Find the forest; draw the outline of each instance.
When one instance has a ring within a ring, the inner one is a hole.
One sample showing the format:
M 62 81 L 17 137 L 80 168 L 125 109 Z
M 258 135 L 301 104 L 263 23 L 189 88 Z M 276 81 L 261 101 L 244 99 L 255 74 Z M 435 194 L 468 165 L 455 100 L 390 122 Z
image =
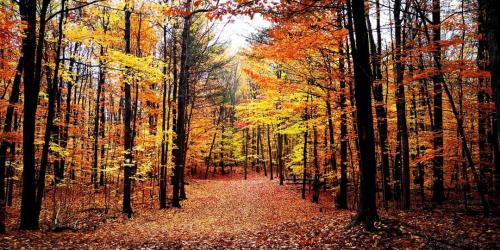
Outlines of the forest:
M 103 247 L 117 249 L 297 249 L 394 248 L 427 249 L 500 249 L 500 47 L 500 1 L 491 0 L 0 0 L 0 249 L 93 249 Z M 233 46 L 242 19 L 256 27 L 244 35 L 244 44 Z

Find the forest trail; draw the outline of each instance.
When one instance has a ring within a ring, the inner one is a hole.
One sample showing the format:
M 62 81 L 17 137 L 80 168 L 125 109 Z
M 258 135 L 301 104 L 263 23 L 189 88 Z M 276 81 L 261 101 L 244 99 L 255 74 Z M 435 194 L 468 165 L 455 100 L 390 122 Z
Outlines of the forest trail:
M 308 200 L 302 200 L 295 189 L 299 186 L 279 186 L 277 180 L 273 181 L 254 175 L 245 180 L 240 175 L 234 175 L 212 180 L 192 180 L 188 188 L 188 199 L 182 203 L 183 208 L 170 217 L 170 213 L 162 218 L 169 221 L 169 225 L 178 225 L 177 229 L 166 227 L 166 231 L 177 235 L 182 234 L 223 234 L 240 233 L 254 230 L 284 221 L 304 221 L 313 216 L 319 214 L 320 205 L 312 203 Z
M 279 185 L 277 180 L 271 181 L 262 176 L 252 175 L 246 180 L 235 174 L 206 180 L 190 179 L 186 187 L 188 199 L 183 201 L 181 209 L 171 208 L 162 210 L 134 204 L 136 208 L 134 218 L 129 220 L 117 210 L 107 215 L 96 215 L 99 219 L 89 228 L 88 226 L 77 231 L 49 232 L 45 230 L 30 232 L 10 230 L 0 238 L 0 248 L 6 247 L 15 248 L 25 247 L 30 248 L 124 248 L 167 249 L 190 248 L 198 249 L 217 248 L 277 248 L 281 247 L 292 248 L 310 247 L 314 248 L 373 247 L 396 246 L 416 248 L 427 247 L 452 247 L 494 246 L 498 239 L 498 219 L 488 220 L 470 216 L 457 219 L 457 215 L 437 212 L 433 213 L 421 213 L 414 211 L 409 213 L 389 214 L 382 211 L 383 223 L 377 225 L 381 229 L 376 234 L 368 233 L 362 227 L 346 228 L 355 212 L 351 210 L 337 210 L 332 207 L 331 200 L 324 193 L 320 200 L 320 204 L 314 204 L 309 199 L 301 200 L 298 185 Z M 466 229 L 452 231 L 454 227 Z
M 306 200 L 302 200 L 292 186 L 279 186 L 277 181 L 270 181 L 266 178 L 255 176 L 249 176 L 248 180 L 243 180 L 243 176 L 231 175 L 208 180 L 192 179 L 186 187 L 188 199 L 183 201 L 181 209 L 172 208 L 147 214 L 138 214 L 134 221 L 146 221 L 141 223 L 133 222 L 129 223 L 133 232 L 142 233 L 144 238 L 154 238 L 161 235 L 177 239 L 189 239 L 198 237 L 202 235 L 206 236 L 235 235 L 260 229 L 278 223 L 289 221 L 301 222 L 306 220 L 312 216 L 320 214 L 318 205 Z M 127 236 L 127 231 L 122 236 Z

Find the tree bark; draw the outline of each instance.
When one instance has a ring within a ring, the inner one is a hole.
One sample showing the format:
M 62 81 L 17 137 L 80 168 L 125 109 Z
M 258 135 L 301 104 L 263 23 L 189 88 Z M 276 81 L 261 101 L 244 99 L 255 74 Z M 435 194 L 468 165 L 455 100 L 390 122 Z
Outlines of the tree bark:
M 126 214 L 130 218 L 132 217 L 133 213 L 131 202 L 132 182 L 131 178 L 133 174 L 134 169 L 133 154 L 133 133 L 131 125 L 132 116 L 131 97 L 131 86 L 132 82 L 128 79 L 128 76 L 125 76 L 124 93 L 125 91 L 124 104 L 124 121 L 125 141 L 124 148 L 125 152 L 124 159 L 125 157 L 124 168 L 124 176 L 123 180 L 124 184 L 123 199 L 123 203 L 122 212 Z M 127 1 L 125 8 L 125 34 L 124 38 L 125 42 L 125 53 L 130 55 L 131 49 L 130 41 L 131 35 L 131 25 L 130 21 L 131 17 L 131 13 L 130 8 Z M 130 74 L 130 71 L 125 73 Z
M 397 108 L 397 120 L 398 134 L 400 135 L 401 163 L 402 163 L 401 170 L 401 185 L 402 191 L 401 208 L 405 210 L 410 209 L 410 181 L 409 158 L 409 153 L 408 130 L 406 118 L 406 107 L 405 88 L 403 80 L 404 74 L 404 66 L 402 62 L 402 47 L 403 45 L 401 40 L 402 30 L 402 21 L 400 16 L 401 8 L 401 0 L 395 0 L 394 5 L 395 31 L 395 65 L 394 65 L 397 90 L 396 94 L 397 98 L 396 104 Z
M 35 62 L 37 19 L 37 5 L 35 0 L 19 0 L 21 19 L 26 22 L 24 30 L 25 39 L 23 39 L 22 47 L 24 63 L 24 75 L 23 79 L 24 89 L 24 104 L 23 127 L 23 174 L 22 178 L 23 184 L 21 205 L 20 228 L 26 230 L 33 230 L 38 229 L 39 224 L 36 209 L 35 156 L 35 148 L 34 144 L 35 136 L 35 131 L 36 113 L 40 86 L 40 82 L 35 80 Z
M 180 78 L 178 87 L 179 89 L 177 104 L 178 110 L 176 132 L 177 136 L 175 142 L 176 146 L 173 150 L 174 162 L 173 195 L 172 205 L 179 208 L 181 207 L 180 200 L 180 182 L 184 171 L 185 137 L 186 139 L 185 126 L 185 117 L 187 97 L 188 79 L 189 70 L 188 66 L 189 44 L 189 32 L 191 24 L 191 14 L 184 17 L 184 25 L 182 35 L 181 62 Z M 187 0 L 185 4 L 185 9 L 189 12 L 191 4 L 191 0 Z
M 303 175 L 302 186 L 301 195 L 302 199 L 305 199 L 306 197 L 306 193 L 307 173 L 307 154 L 308 134 L 308 126 L 306 125 L 306 129 L 304 133 L 303 140 L 304 140 L 303 149 Z M 306 123 L 307 123 L 307 117 L 306 119 Z
M 359 201 L 357 214 L 353 222 L 361 222 L 365 223 L 365 227 L 371 231 L 374 227 L 373 222 L 378 219 L 376 203 L 376 166 L 373 121 L 371 98 L 372 75 L 369 60 L 369 45 L 365 15 L 365 0 L 352 0 L 352 12 L 356 41 L 352 46 L 356 48 L 352 50 L 354 69 L 356 110 L 358 130 L 358 135 L 360 154 L 360 163 L 359 167 L 360 185 Z
M 337 195 L 335 200 L 337 209 L 348 209 L 347 200 L 347 186 L 348 182 L 347 175 L 347 167 L 348 139 L 347 129 L 346 90 L 346 84 L 345 80 L 340 80 L 340 94 L 339 101 L 341 109 L 340 142 L 341 140 L 340 151 L 340 174 L 341 174 L 339 186 L 339 191 Z M 344 72 L 344 61 L 342 58 L 339 64 L 339 69 L 342 75 Z
M 257 139 L 258 145 L 256 146 L 260 149 L 259 160 L 259 164 L 263 164 L 262 165 L 264 172 L 264 176 L 268 177 L 267 176 L 267 166 L 266 166 L 264 150 L 263 145 L 261 131 L 262 133 L 261 129 L 260 124 L 257 129 Z
M 100 114 L 101 108 L 102 90 L 105 79 L 106 73 L 104 67 L 104 62 L 100 58 L 99 63 L 99 77 L 95 102 L 95 112 L 93 134 L 94 138 L 93 147 L 93 161 L 91 177 L 91 182 L 94 186 L 94 190 L 97 191 L 98 187 L 98 179 L 97 181 L 98 173 L 98 164 L 99 132 L 100 115 L 104 117 L 104 114 Z M 104 49 L 101 45 L 100 52 L 101 58 L 104 56 Z
M 433 78 L 434 86 L 434 124 L 433 131 L 434 135 L 433 140 L 434 153 L 433 162 L 433 175 L 434 179 L 433 184 L 433 195 L 432 199 L 435 203 L 440 204 L 445 200 L 444 189 L 443 164 L 443 122 L 442 99 L 442 84 L 444 80 L 442 72 L 438 72 Z M 441 31 L 440 0 L 432 0 L 432 20 L 433 24 L 432 45 L 435 47 L 433 51 L 433 57 L 436 64 L 440 64 L 441 60 L 441 47 L 439 43 L 441 39 Z M 441 70 L 439 66 L 437 70 Z
M 244 144 L 245 157 L 244 168 L 244 178 L 246 181 L 247 177 L 248 159 L 248 128 L 244 128 L 243 130 Z
M 312 201 L 313 203 L 317 203 L 319 202 L 320 192 L 320 173 L 318 155 L 318 141 L 317 130 L 316 126 L 313 126 L 313 154 L 314 160 L 313 158 L 315 170 L 313 186 L 313 192 Z
M 268 123 L 267 128 L 267 140 L 269 156 L 269 164 L 270 176 L 270 180 L 273 180 L 273 163 L 272 150 L 270 136 L 270 127 Z
M 500 7 L 497 0 L 478 0 L 479 4 L 479 10 L 484 18 L 486 40 L 488 51 L 488 65 L 487 67 L 491 74 L 491 85 L 493 92 L 493 98 L 495 105 L 496 128 L 497 134 L 493 141 L 498 141 L 498 131 L 500 131 L 500 50 L 498 42 L 500 39 L 500 19 L 499 15 L 500 11 Z M 500 195 L 500 172 L 499 165 L 497 162 L 495 170 L 495 185 L 497 196 Z M 498 150 L 494 153 L 498 156 Z M 498 142 L 496 146 L 498 148 Z

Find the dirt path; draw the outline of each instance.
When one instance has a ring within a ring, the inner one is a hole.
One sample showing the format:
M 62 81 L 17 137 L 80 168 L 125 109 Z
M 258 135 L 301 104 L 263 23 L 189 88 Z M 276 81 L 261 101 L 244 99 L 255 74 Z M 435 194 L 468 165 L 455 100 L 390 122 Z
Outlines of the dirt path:
M 139 233 L 144 238 L 166 237 L 173 239 L 192 239 L 202 235 L 211 237 L 223 235 L 235 235 L 260 229 L 268 226 L 286 221 L 294 221 L 299 222 L 304 221 L 319 213 L 320 206 L 300 198 L 296 191 L 290 186 L 284 187 L 261 177 L 252 177 L 245 181 L 240 178 L 229 177 L 215 180 L 192 180 L 187 187 L 188 199 L 182 202 L 182 209 L 171 208 L 166 210 L 139 214 L 131 221 L 124 224 L 134 232 L 134 238 Z M 118 223 L 116 230 L 123 232 L 119 237 L 126 237 L 130 234 L 122 229 Z M 102 233 L 106 233 L 110 228 L 105 228 Z
M 297 191 L 297 186 L 279 186 L 276 180 L 271 182 L 266 178 L 251 175 L 248 180 L 243 180 L 242 176 L 234 175 L 208 180 L 193 179 L 186 187 L 188 199 L 182 202 L 182 209 L 170 208 L 165 210 L 136 208 L 134 219 L 127 220 L 117 212 L 118 217 L 96 226 L 96 230 L 80 232 L 64 232 L 60 233 L 46 232 L 36 232 L 23 234 L 19 241 L 8 236 L 15 235 L 15 231 L 7 234 L 3 241 L 21 245 L 36 239 L 37 243 L 31 242 L 27 246 L 56 246 L 65 247 L 72 246 L 88 247 L 105 245 L 112 246 L 127 246 L 162 245 L 167 242 L 167 245 L 178 244 L 184 241 L 231 237 L 260 230 L 279 223 L 288 222 L 301 223 L 320 213 L 320 205 L 301 199 Z M 0 243 L 0 247 L 7 245 Z
M 405 213 L 398 211 L 387 213 L 381 211 L 382 223 L 377 224 L 379 231 L 375 233 L 365 232 L 362 227 L 346 228 L 355 212 L 332 209 L 329 199 L 322 198 L 323 204 L 314 204 L 308 200 L 302 200 L 297 186 L 291 185 L 279 186 L 277 182 L 254 176 L 245 181 L 239 176 L 231 176 L 212 180 L 191 180 L 187 187 L 188 199 L 182 202 L 183 209 L 136 208 L 136 214 L 130 221 L 117 211 L 106 216 L 104 220 L 94 222 L 95 229 L 83 230 L 76 232 L 66 231 L 57 233 L 44 231 L 28 232 L 12 230 L 0 237 L 0 248 L 46 248 L 109 249 L 122 248 L 167 249 L 190 248 L 198 249 L 255 248 L 293 248 L 333 249 L 355 247 L 369 248 L 373 247 L 384 248 L 388 247 L 415 248 L 493 248 L 498 247 L 499 220 L 444 213 L 416 210 Z
M 266 179 L 253 177 L 247 180 L 237 179 L 201 180 L 196 180 L 189 185 L 188 199 L 182 203 L 183 209 L 173 212 L 169 211 L 162 218 L 168 225 L 165 230 L 174 234 L 183 233 L 200 234 L 239 233 L 258 229 L 265 226 L 285 221 L 302 221 L 319 213 L 319 205 L 300 199 L 299 195 L 289 186 L 280 186 Z

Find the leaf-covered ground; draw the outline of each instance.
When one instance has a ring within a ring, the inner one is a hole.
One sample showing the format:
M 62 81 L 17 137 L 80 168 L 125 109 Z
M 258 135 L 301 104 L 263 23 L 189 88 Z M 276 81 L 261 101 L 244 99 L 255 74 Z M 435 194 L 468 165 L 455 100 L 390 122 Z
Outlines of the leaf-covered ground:
M 380 212 L 382 219 L 377 225 L 378 231 L 369 233 L 360 227 L 347 227 L 354 213 L 353 211 L 342 211 L 331 208 L 331 200 L 323 197 L 321 204 L 314 204 L 307 200 L 302 200 L 296 186 L 290 185 L 280 186 L 275 182 L 255 176 L 245 181 L 237 175 L 211 180 L 191 180 L 187 187 L 189 200 L 183 201 L 183 209 L 139 209 L 130 221 L 117 213 L 98 216 L 99 211 L 95 211 L 91 227 L 86 227 L 76 231 L 50 232 L 46 231 L 28 232 L 10 230 L 7 234 L 0 236 L 0 248 L 143 248 L 147 249 L 180 248 L 220 248 L 298 248 L 331 249 L 359 247 L 366 248 L 406 247 L 411 248 L 500 248 L 500 239 L 498 235 L 500 222 L 499 218 L 483 218 L 479 216 L 470 216 L 449 212 L 412 210 L 408 212 Z

